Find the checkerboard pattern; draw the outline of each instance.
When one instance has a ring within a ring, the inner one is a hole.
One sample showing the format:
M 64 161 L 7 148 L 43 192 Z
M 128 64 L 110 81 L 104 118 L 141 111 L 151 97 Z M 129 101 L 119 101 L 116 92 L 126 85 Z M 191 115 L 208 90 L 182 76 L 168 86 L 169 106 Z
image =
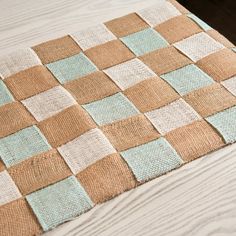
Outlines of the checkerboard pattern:
M 188 162 L 236 141 L 236 51 L 234 45 L 204 22 L 173 0 L 165 0 L 151 7 L 74 33 L 61 38 L 42 43 L 31 48 L 23 49 L 0 58 L 0 235 L 37 235 L 49 230 L 89 210 L 96 204 L 101 203 L 156 177 L 164 174 Z

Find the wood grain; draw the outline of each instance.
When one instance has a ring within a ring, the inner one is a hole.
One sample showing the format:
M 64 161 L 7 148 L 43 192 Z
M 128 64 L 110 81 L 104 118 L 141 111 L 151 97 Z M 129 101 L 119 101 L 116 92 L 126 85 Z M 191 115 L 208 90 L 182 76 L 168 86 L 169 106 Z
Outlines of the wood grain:
M 230 235 L 236 235 L 236 143 L 214 153 L 190 163 L 181 168 L 130 191 L 104 204 L 97 206 L 87 213 L 45 234 L 45 236 L 73 236 L 77 235 L 90 236 L 98 235 L 103 236 L 139 236 L 143 235 L 174 236 L 187 235 L 196 236 L 215 235 L 219 236 Z M 0 0 L 0 55 L 19 48 L 34 45 L 40 42 L 67 34 L 96 23 L 105 21 L 151 5 L 160 0 L 86 0 Z
M 64 35 L 95 24 L 106 21 L 111 19 L 151 5 L 160 0 L 98 0 L 42 0 L 38 1 L 32 0 L 0 0 L 0 55 L 16 49 L 34 45 L 50 39 L 56 38 Z
M 79 217 L 73 221 L 60 226 L 53 231 L 45 234 L 45 236 L 73 236 L 78 235 L 95 236 L 119 236 L 123 235 L 136 236 L 151 236 L 155 235 L 162 236 L 172 235 L 177 236 L 189 235 L 194 236 L 217 235 L 236 235 L 236 229 L 236 144 L 234 144 L 190 163 L 166 175 L 156 179 L 128 192 L 124 193 L 116 198 L 102 205 L 97 206 L 89 212 Z

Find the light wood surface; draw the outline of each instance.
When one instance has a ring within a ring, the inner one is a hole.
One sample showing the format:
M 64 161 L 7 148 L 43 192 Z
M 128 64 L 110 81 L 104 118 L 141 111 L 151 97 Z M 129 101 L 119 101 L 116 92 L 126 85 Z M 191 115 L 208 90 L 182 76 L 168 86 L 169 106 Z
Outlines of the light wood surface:
M 212 236 L 236 235 L 236 143 L 207 156 L 190 163 L 170 173 L 123 194 L 112 200 L 96 207 L 87 213 L 45 234 L 45 236 L 92 236 L 96 235 L 105 236 L 139 236 L 143 235 L 174 236 L 203 236 L 207 235 Z M 105 21 L 151 5 L 160 0 L 59 0 L 0 0 L 0 55 L 7 53 L 18 48 L 35 45 L 40 42 L 67 34 L 97 23 Z
M 128 192 L 124 193 L 116 198 L 102 205 L 97 206 L 90 211 L 71 222 L 67 223 L 48 233 L 44 236 L 73 236 L 77 235 L 90 236 L 188 236 L 223 236 L 236 235 L 236 144 L 192 162 L 180 168 Z

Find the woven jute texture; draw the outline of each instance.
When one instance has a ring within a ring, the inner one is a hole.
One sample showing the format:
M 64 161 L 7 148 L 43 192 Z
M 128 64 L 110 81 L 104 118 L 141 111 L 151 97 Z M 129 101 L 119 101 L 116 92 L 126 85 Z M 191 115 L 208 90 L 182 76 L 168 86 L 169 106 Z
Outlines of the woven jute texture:
M 35 52 L 36 52 L 43 64 L 45 64 L 53 62 L 74 55 L 78 54 L 81 50 L 80 48 L 73 39 L 69 36 L 64 36 L 64 37 L 56 39 L 46 42 L 40 44 L 33 47 L 32 47 Z
M 54 87 L 58 84 L 60 84 L 58 82 L 47 69 L 47 68 L 41 65 L 38 65 L 25 70 L 21 71 L 6 78 L 4 81 L 9 89 L 11 90 L 17 100 L 21 100 L 25 99 L 42 92 Z
M 115 196 L 136 186 L 136 181 L 134 177 L 130 171 L 125 161 L 117 154 L 109 155 L 96 163 L 90 166 L 82 172 L 77 175 L 78 179 L 90 196 L 92 200 L 96 203 L 103 202 Z M 99 188 L 96 186 L 99 185 Z M 93 180 L 96 179 L 96 181 Z
M 141 60 L 152 69 L 155 73 L 159 75 L 164 74 L 182 67 L 192 63 L 190 59 L 180 53 L 177 49 L 172 46 L 168 47 L 166 47 L 162 49 L 156 50 L 152 52 L 146 54 L 140 57 Z
M 93 207 L 152 179 L 167 173 L 187 163 L 236 141 L 236 53 L 235 46 L 219 33 L 174 0 L 163 0 L 155 5 L 85 29 L 81 29 L 66 36 L 13 52 L 0 58 L 0 236 L 31 236 L 41 234 L 88 211 Z

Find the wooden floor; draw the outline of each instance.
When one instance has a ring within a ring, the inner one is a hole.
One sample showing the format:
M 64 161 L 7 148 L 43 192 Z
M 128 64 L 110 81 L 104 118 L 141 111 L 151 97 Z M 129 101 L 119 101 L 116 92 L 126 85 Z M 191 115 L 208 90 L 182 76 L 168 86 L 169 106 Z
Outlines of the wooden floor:
M 180 3 L 186 7 L 191 11 L 197 15 L 202 19 L 209 23 L 212 27 L 216 29 L 224 35 L 229 39 L 236 45 L 236 0 L 179 0 Z
M 186 165 L 179 169 L 123 194 L 107 203 L 97 206 L 87 213 L 70 222 L 63 225 L 52 231 L 45 234 L 45 236 L 135 236 L 186 236 L 203 236 L 210 235 L 217 236 L 236 235 L 236 143 L 226 148 Z M 40 42 L 66 34 L 99 22 L 107 20 L 153 4 L 158 0 L 42 0 L 38 1 L 32 0 L 0 0 L 0 54 L 6 53 L 20 47 L 31 46 Z M 192 3 L 193 12 L 204 8 L 201 3 L 205 6 L 210 2 L 217 3 L 230 1 L 204 0 L 187 0 L 186 4 Z M 217 27 L 228 28 L 232 39 L 235 39 L 235 21 Z M 216 8 L 207 12 L 206 17 L 217 15 L 216 21 L 223 22 Z

